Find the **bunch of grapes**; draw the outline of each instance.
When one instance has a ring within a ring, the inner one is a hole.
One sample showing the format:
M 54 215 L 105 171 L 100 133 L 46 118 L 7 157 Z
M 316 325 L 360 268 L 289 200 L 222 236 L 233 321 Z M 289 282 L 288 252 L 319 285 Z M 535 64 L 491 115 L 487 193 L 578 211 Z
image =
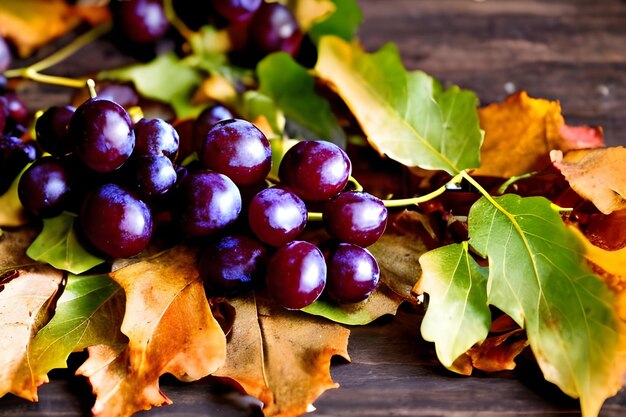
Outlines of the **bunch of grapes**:
M 230 295 L 263 287 L 280 305 L 290 309 L 300 309 L 314 302 L 326 287 L 328 296 L 339 302 L 350 303 L 365 300 L 377 286 L 380 273 L 376 261 L 366 249 L 383 234 L 387 219 L 387 211 L 382 201 L 366 192 L 345 191 L 351 172 L 351 161 L 343 150 L 328 141 L 301 141 L 286 152 L 279 167 L 280 183 L 272 184 L 268 179 L 272 164 L 272 148 L 264 134 L 250 122 L 235 117 L 229 109 L 218 104 L 210 106 L 195 119 L 191 136 L 181 136 L 172 125 L 161 119 L 141 119 L 134 124 L 125 108 L 111 100 L 97 97 L 88 100 L 76 108 L 69 106 L 54 106 L 42 113 L 35 123 L 36 139 L 46 155 L 36 159 L 22 174 L 18 187 L 18 195 L 24 207 L 35 216 L 48 219 L 65 211 L 77 212 L 79 234 L 91 250 L 111 258 L 131 257 L 139 254 L 157 239 L 158 226 L 166 223 L 179 239 L 200 246 L 199 266 L 207 291 L 214 295 Z M 301 238 L 307 224 L 309 207 L 322 207 L 324 226 L 333 239 L 318 246 Z M 186 154 L 196 152 L 197 159 L 183 165 Z
M 229 35 L 231 48 L 236 56 L 252 65 L 269 53 L 281 51 L 286 52 L 294 56 L 298 54 L 303 38 L 303 34 L 293 13 L 287 6 L 276 2 L 267 2 L 263 0 L 217 0 L 201 2 L 189 0 L 177 0 L 172 3 L 176 13 L 189 25 L 195 28 L 208 24 L 225 29 Z M 164 37 L 169 29 L 170 23 L 162 0 L 117 0 L 110 3 L 113 14 L 115 26 L 125 39 L 137 44 L 152 43 Z

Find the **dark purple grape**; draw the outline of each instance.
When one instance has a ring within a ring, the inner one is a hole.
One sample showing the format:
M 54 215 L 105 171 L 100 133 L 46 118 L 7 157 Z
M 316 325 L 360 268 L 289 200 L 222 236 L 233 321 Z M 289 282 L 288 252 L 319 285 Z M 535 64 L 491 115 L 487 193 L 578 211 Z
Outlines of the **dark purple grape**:
M 115 11 L 116 24 L 120 25 L 123 32 L 131 41 L 140 43 L 153 42 L 164 36 L 170 26 L 161 0 L 123 0 Z
M 250 40 L 263 52 L 267 54 L 280 51 L 289 53 L 290 55 L 295 56 L 299 50 L 303 35 L 295 18 L 290 9 L 283 5 L 275 2 L 269 3 L 264 2 L 256 13 L 255 13 L 250 25 Z
M 324 258 L 320 250 L 313 244 L 302 241 L 294 241 L 280 248 L 269 260 L 266 275 L 267 292 L 279 304 L 288 309 L 301 309 L 311 304 L 319 298 L 325 286 L 327 269 Z
M 209 131 L 214 125 L 223 120 L 232 119 L 236 116 L 226 107 L 220 104 L 215 104 L 208 107 L 199 114 L 193 123 L 192 133 L 193 147 L 192 151 L 200 152 Z
M 345 187 L 351 174 L 351 163 L 345 152 L 339 147 L 331 142 L 317 141 L 301 141 L 288 150 L 281 161 L 279 168 L 279 177 L 282 183 L 286 184 L 289 188 L 305 201 L 321 201 L 326 200 L 340 192 Z
M 102 173 L 114 171 L 124 164 L 131 155 L 135 145 L 135 138 L 130 117 L 123 107 L 112 101 L 96 99 L 88 100 L 77 108 L 70 122 L 68 130 L 69 136 L 74 146 L 76 154 L 89 168 Z
M 224 17 L 230 21 L 233 22 L 243 21 L 249 19 L 259 8 L 264 0 L 212 0 L 213 7 Z
M 37 120 L 35 126 L 36 138 L 43 150 L 54 156 L 60 157 L 68 154 L 72 152 L 73 146 L 68 135 L 68 125 L 76 109 L 71 106 L 53 106 L 46 110 Z
M 241 196 L 237 186 L 225 175 L 208 170 L 203 170 L 189 173 L 181 180 L 177 188 L 176 212 L 181 229 L 184 235 L 191 238 L 207 236 L 222 230 L 234 223 L 240 214 L 242 205 Z
M 10 48 L 8 44 L 4 38 L 0 36 L 0 73 L 5 71 L 11 66 L 12 60 L 12 53 Z
M 179 135 L 172 125 L 165 121 L 157 118 L 158 119 L 142 119 L 136 123 L 134 127 L 135 135 L 135 154 L 142 156 L 157 156 L 162 155 L 174 161 L 177 155 L 179 146 Z
M 140 98 L 138 93 L 131 85 L 102 82 L 97 84 L 96 89 L 98 98 L 101 99 L 112 101 L 127 109 L 131 107 L 139 105 Z
M 6 100 L 7 104 L 7 108 L 9 115 L 10 119 L 12 119 L 14 123 L 19 124 L 24 124 L 28 122 L 29 113 L 25 103 L 23 101 L 14 91 L 7 91 L 4 96 Z
M 18 138 L 10 136 L 0 136 L 0 194 L 6 192 L 17 176 L 24 168 L 29 163 L 33 162 L 38 156 L 39 152 L 37 147 L 35 141 L 23 141 Z
M 225 296 L 252 290 L 259 279 L 263 274 L 267 260 L 267 250 L 260 242 L 245 236 L 237 235 L 224 237 L 203 249 L 200 254 L 199 261 L 199 270 L 207 292 L 212 295 Z
M 5 97 L 1 96 L 0 97 L 0 135 L 4 133 L 9 119 L 8 103 Z
M 368 298 L 371 293 L 375 290 L 378 284 L 380 276 L 380 270 L 377 262 L 369 251 L 356 245 L 345 243 L 340 243 L 330 255 L 327 261 L 328 272 L 327 276 L 326 291 L 331 298 L 341 303 L 353 303 L 362 301 Z
M 168 191 L 177 183 L 177 173 L 170 159 L 165 156 L 161 155 L 159 156 L 152 156 L 138 157 L 134 162 L 133 167 L 135 171 L 136 179 L 135 186 L 140 197 L 145 198 L 149 198 L 165 194 Z
M 385 231 L 388 214 L 387 209 L 382 201 L 368 193 L 364 192 L 349 191 L 340 193 L 332 198 L 325 204 L 323 212 L 324 225 L 329 233 L 340 241 L 351 243 L 362 247 L 366 247 L 376 242 Z
M 307 220 L 307 210 L 305 204 L 300 198 L 290 191 L 280 188 L 275 187 L 263 190 L 256 195 L 251 201 L 248 210 L 248 218 L 250 227 L 257 237 L 262 241 L 270 245 L 278 247 L 286 244 L 294 240 L 304 230 Z
M 226 175 L 238 185 L 251 185 L 264 180 L 271 168 L 271 150 L 270 143 L 262 132 L 250 122 L 239 119 L 230 119 L 219 122 L 213 126 L 207 134 L 200 155 L 200 160 L 204 166 Z
M 105 254 L 114 258 L 130 257 L 136 255 L 145 249 L 149 243 L 152 235 L 153 227 L 152 215 L 148 206 L 129 191 L 115 184 L 105 184 L 89 195 L 84 202 L 80 215 L 80 223 L 84 234 L 93 246 Z
M 69 173 L 60 160 L 52 157 L 43 157 L 34 162 L 23 174 L 20 179 L 18 187 L 18 196 L 23 206 L 30 212 L 40 217 L 45 218 L 53 217 L 60 214 L 67 206 L 70 197 L 71 189 Z

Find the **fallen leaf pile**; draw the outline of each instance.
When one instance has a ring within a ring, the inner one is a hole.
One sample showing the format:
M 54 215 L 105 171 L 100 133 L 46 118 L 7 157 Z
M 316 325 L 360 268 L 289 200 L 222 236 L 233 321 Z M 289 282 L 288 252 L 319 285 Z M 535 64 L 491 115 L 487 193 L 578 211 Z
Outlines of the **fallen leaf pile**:
M 274 172 L 286 149 L 301 138 L 329 140 L 347 148 L 354 162 L 354 175 L 363 187 L 390 201 L 414 199 L 392 210 L 386 232 L 370 249 L 383 271 L 380 285 L 368 300 L 347 306 L 322 298 L 299 312 L 282 309 L 261 289 L 228 298 L 207 296 L 199 271 L 195 242 L 156 245 L 133 259 L 105 259 L 91 253 L 75 230 L 75 213 L 65 213 L 38 223 L 26 216 L 17 196 L 17 178 L 0 202 L 0 396 L 10 393 L 34 402 L 53 369 L 66 368 L 71 354 L 87 351 L 87 357 L 76 373 L 87 378 L 95 396 L 94 416 L 122 417 L 172 402 L 158 380 L 167 373 L 186 383 L 211 376 L 261 401 L 265 416 L 296 416 L 311 411 L 320 395 L 339 386 L 331 377 L 331 359 L 337 355 L 349 362 L 348 343 L 352 326 L 367 325 L 383 316 L 393 316 L 403 302 L 416 315 L 423 339 L 432 344 L 442 366 L 461 375 L 513 369 L 521 352 L 531 353 L 546 379 L 579 401 L 584 417 L 597 417 L 605 400 L 622 388 L 626 366 L 626 149 L 603 146 L 602 128 L 566 125 L 559 102 L 529 97 L 524 91 L 480 108 L 477 94 L 455 86 L 447 87 L 424 72 L 405 69 L 396 47 L 390 44 L 373 53 L 363 50 L 354 37 L 362 17 L 354 0 L 286 0 L 317 50 L 316 63 L 307 67 L 286 53 L 269 54 L 252 70 L 229 64 L 227 52 L 210 43 L 221 36 L 214 27 L 201 27 L 185 45 L 186 57 L 172 52 L 156 56 L 152 61 L 100 72 L 97 81 L 130 83 L 143 98 L 167 105 L 176 126 L 184 126 L 210 102 L 221 101 L 258 125 L 272 141 Z M 24 57 L 85 21 L 96 24 L 110 18 L 106 6 L 72 5 L 62 0 L 0 0 L 0 29 Z M 311 224 L 306 231 L 323 240 L 326 232 Z

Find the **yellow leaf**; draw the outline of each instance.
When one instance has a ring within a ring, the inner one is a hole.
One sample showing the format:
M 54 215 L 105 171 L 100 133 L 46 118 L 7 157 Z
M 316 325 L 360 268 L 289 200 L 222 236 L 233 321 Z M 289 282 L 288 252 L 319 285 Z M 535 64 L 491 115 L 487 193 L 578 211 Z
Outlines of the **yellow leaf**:
M 195 250 L 180 245 L 155 257 L 140 261 L 111 273 L 112 278 L 126 291 L 126 311 L 121 329 L 129 340 L 128 346 L 119 353 L 107 347 L 90 348 L 90 357 L 79 369 L 79 373 L 89 378 L 97 398 L 93 410 L 94 414 L 101 416 L 129 416 L 140 410 L 171 403 L 169 399 L 159 390 L 158 378 L 168 372 L 183 381 L 197 380 L 212 373 L 223 364 L 226 352 L 226 337 L 212 314 L 196 267 Z
M 600 148 L 568 151 L 565 155 L 560 151 L 551 151 L 550 156 L 553 164 L 560 170 L 571 186 L 579 195 L 593 202 L 600 212 L 607 214 L 626 208 L 626 147 L 616 147 Z
M 249 394 L 261 400 L 265 405 L 263 409 L 265 416 L 297 416 L 312 410 L 312 403 L 326 390 L 339 387 L 332 380 L 329 372 L 331 356 L 338 355 L 348 359 L 347 346 L 349 330 L 339 325 L 318 317 L 308 315 L 298 311 L 289 311 L 254 296 L 249 296 L 230 300 L 237 313 L 229 339 L 226 362 L 214 375 L 233 379 Z
M 8 393 L 33 401 L 37 401 L 36 383 L 47 382 L 47 377 L 39 375 L 33 375 L 29 362 L 28 353 L 34 335 L 46 322 L 50 318 L 49 311 L 63 279 L 63 274 L 51 267 L 42 265 L 29 270 L 18 270 L 3 276 L 3 288 L 0 292 L 0 352 L 0 397 Z M 31 372 L 31 378 L 23 377 Z

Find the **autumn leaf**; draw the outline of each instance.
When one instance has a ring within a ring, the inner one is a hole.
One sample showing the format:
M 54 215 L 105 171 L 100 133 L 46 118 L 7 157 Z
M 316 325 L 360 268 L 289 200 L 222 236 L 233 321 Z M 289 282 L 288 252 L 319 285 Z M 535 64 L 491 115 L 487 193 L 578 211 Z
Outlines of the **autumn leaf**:
M 454 87 L 444 90 L 436 80 L 422 72 L 407 72 L 401 61 L 396 47 L 389 44 L 372 54 L 365 53 L 356 45 L 334 36 L 325 36 L 320 40 L 318 60 L 315 69 L 318 76 L 333 87 L 346 103 L 360 124 L 371 145 L 381 153 L 408 166 L 417 166 L 428 169 L 439 169 L 455 175 L 462 169 L 476 168 L 479 164 L 479 150 L 482 140 L 482 133 L 479 128 L 476 108 L 478 101 L 474 93 Z
M 36 333 L 49 319 L 55 296 L 63 280 L 63 274 L 48 266 L 41 266 L 27 270 L 21 269 L 14 272 L 9 276 L 4 275 L 0 295 L 0 352 L 0 397 L 8 393 L 33 401 L 37 400 L 36 385 L 32 385 L 36 377 L 32 372 L 29 353 L 33 338 Z
M 114 347 L 100 347 L 90 350 L 90 357 L 78 371 L 89 378 L 96 396 L 93 414 L 100 416 L 129 416 L 136 412 L 172 402 L 159 390 L 158 378 L 168 372 L 183 381 L 193 381 L 209 375 L 223 364 L 226 351 L 226 339 L 219 325 L 212 315 L 196 265 L 195 250 L 184 246 L 178 246 L 155 257 L 146 259 L 117 270 L 110 275 L 123 288 L 126 295 L 126 310 L 120 331 L 130 339 L 126 348 L 120 351 Z
M 82 21 L 88 19 L 93 24 L 99 23 L 109 18 L 106 7 L 96 7 L 82 8 L 78 6 L 73 6 L 62 0 L 0 0 L 0 35 L 10 39 L 15 45 L 20 56 L 24 57 L 30 55 L 35 49 L 48 43 L 52 40 L 72 30 Z
M 28 248 L 26 254 L 31 258 L 37 261 L 47 263 L 58 269 L 65 270 L 75 274 L 79 274 L 105 262 L 105 260 L 94 255 L 87 251 L 82 245 L 78 237 L 74 224 L 77 216 L 67 212 L 52 218 L 43 219 L 43 228 L 41 232 Z
M 466 355 L 472 367 L 485 372 L 496 372 L 506 370 L 513 370 L 516 366 L 515 359 L 528 345 L 528 341 L 523 330 L 517 329 L 500 335 L 494 335 L 489 337 L 479 345 L 474 346 L 467 351 Z
M 322 21 L 335 12 L 335 6 L 333 0 L 278 0 L 278 1 L 287 5 L 292 11 L 297 21 L 299 26 L 303 32 L 308 32 L 311 27 L 317 22 Z
M 23 172 L 28 168 L 26 166 L 19 175 L 14 179 L 9 188 L 4 194 L 0 195 L 0 226 L 15 227 L 21 226 L 27 224 L 28 220 L 28 217 L 25 210 L 20 201 L 17 192 L 19 181 Z
M 626 147 L 616 147 L 600 148 L 581 150 L 572 150 L 565 153 L 558 151 L 551 151 L 550 156 L 552 162 L 561 172 L 567 180 L 574 191 L 584 198 L 590 200 L 603 214 L 608 214 L 618 210 L 626 209 Z
M 614 294 L 585 264 L 579 242 L 564 225 L 557 212 L 548 200 L 540 197 L 523 198 L 511 194 L 500 197 L 484 197 L 472 206 L 469 215 L 470 245 L 479 253 L 489 259 L 489 275 L 488 302 L 507 314 L 526 330 L 531 348 L 546 379 L 556 384 L 569 396 L 580 399 L 583 417 L 597 416 L 605 399 L 615 394 L 621 387 L 625 361 L 626 330 L 616 314 L 617 306 Z
M 39 232 L 38 228 L 31 226 L 25 226 L 18 229 L 4 231 L 0 237 L 0 277 L 6 273 L 37 264 L 33 260 L 26 255 L 26 249 L 32 242 L 35 237 Z
M 566 125 L 561 112 L 561 107 L 558 101 L 532 98 L 524 91 L 508 96 L 503 103 L 494 103 L 479 109 L 480 125 L 485 132 L 485 138 L 480 152 L 482 165 L 473 173 L 477 175 L 492 176 L 507 178 L 543 169 L 549 164 L 549 152 L 554 149 L 565 150 L 596 146 L 601 146 L 603 141 L 601 130 L 587 127 L 573 127 Z
M 421 332 L 424 339 L 435 343 L 438 358 L 443 365 L 456 372 L 467 373 L 467 370 L 462 370 L 454 366 L 457 359 L 475 345 L 484 341 L 488 334 L 491 321 L 491 314 L 487 300 L 486 270 L 478 265 L 476 261 L 469 255 L 469 246 L 466 242 L 445 246 L 428 252 L 419 259 L 423 272 L 419 285 L 419 292 L 429 293 L 428 307 L 421 325 Z
M 326 390 L 339 387 L 331 379 L 329 370 L 331 357 L 338 354 L 348 360 L 347 345 L 349 330 L 335 323 L 297 311 L 290 311 L 277 306 L 261 298 L 251 295 L 229 300 L 237 312 L 227 348 L 226 363 L 214 375 L 228 378 L 237 382 L 247 394 L 254 396 L 265 404 L 263 411 L 266 416 L 297 416 L 311 410 L 311 404 Z

